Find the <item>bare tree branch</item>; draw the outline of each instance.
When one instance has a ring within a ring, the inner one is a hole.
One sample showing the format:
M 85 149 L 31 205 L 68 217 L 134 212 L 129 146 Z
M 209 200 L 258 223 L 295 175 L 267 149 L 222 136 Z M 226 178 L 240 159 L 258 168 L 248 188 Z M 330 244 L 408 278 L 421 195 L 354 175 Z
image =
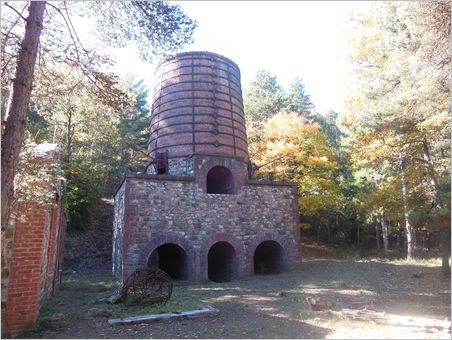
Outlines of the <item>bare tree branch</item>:
M 27 17 L 26 19 L 22 14 L 24 10 L 27 6 L 24 7 L 21 12 L 17 11 L 14 7 L 10 6 L 7 2 L 4 2 L 4 5 L 12 10 L 21 18 L 26 22 L 27 21 Z

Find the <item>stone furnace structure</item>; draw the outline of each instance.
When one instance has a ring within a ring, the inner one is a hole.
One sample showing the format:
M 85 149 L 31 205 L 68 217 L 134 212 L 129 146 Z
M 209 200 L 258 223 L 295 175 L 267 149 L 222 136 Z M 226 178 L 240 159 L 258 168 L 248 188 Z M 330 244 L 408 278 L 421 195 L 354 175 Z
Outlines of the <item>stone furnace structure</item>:
M 301 262 L 298 221 L 297 188 L 293 183 L 251 180 L 251 164 L 249 160 L 239 68 L 233 61 L 220 55 L 208 52 L 187 52 L 168 59 L 159 65 L 156 71 L 156 86 L 154 90 L 148 151 L 149 161 L 145 174 L 126 175 L 116 194 L 113 245 L 113 274 L 123 280 L 139 266 L 155 266 L 164 270 L 175 280 L 187 280 L 193 282 L 211 280 L 216 282 L 229 281 L 248 275 L 280 272 L 296 268 Z

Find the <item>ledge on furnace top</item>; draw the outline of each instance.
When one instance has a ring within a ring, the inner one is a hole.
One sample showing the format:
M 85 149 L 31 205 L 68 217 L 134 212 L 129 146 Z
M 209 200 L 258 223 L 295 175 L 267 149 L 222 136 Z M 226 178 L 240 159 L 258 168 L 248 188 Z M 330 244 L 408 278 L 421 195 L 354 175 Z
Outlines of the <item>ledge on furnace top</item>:
M 187 52 L 182 52 L 171 55 L 170 55 L 165 58 L 157 65 L 155 73 L 159 68 L 161 65 L 173 59 L 176 59 L 180 57 L 187 56 L 194 56 L 199 55 L 197 56 L 216 57 L 222 59 L 230 63 L 236 67 L 240 75 L 240 69 L 238 65 L 232 60 L 220 54 L 212 52 L 206 51 L 189 51 Z
M 35 146 L 33 150 L 32 149 L 32 154 L 36 157 L 53 160 L 57 159 L 59 156 L 60 149 L 58 144 L 48 143 L 43 143 Z
M 129 178 L 151 180 L 162 180 L 173 181 L 194 182 L 196 177 L 188 176 L 182 176 L 162 175 L 146 174 L 138 173 L 136 174 L 130 173 L 125 174 L 124 178 L 119 187 L 121 186 L 125 179 Z M 297 186 L 297 184 L 292 182 L 286 181 L 275 181 L 267 180 L 249 179 L 245 181 L 245 185 L 253 185 L 276 186 Z

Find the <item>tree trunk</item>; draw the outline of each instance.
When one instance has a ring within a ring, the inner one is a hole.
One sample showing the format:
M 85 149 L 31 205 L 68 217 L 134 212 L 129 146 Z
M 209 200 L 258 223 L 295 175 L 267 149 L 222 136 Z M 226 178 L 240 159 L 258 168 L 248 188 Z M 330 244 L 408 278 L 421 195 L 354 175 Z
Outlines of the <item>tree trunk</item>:
M 411 224 L 408 207 L 408 190 L 405 173 L 405 163 L 403 158 L 401 154 L 399 154 L 399 165 L 401 177 L 402 187 L 402 198 L 403 206 L 404 214 L 403 212 L 404 217 L 406 237 L 407 260 L 410 261 L 414 260 L 414 229 Z M 397 132 L 396 136 L 397 140 L 400 140 L 400 134 Z
M 440 216 L 436 218 L 440 228 L 440 245 L 442 256 L 442 271 L 446 274 L 450 273 L 449 256 L 450 258 L 450 237 L 447 237 L 450 231 L 450 215 L 446 218 Z M 422 142 L 423 146 L 423 158 L 427 165 L 428 171 L 430 178 L 430 183 L 434 191 L 435 195 L 435 200 L 434 204 L 436 209 L 444 209 L 444 205 L 442 201 L 441 195 L 439 191 L 439 186 L 435 170 L 430 156 L 429 147 L 428 143 L 426 138 L 424 137 Z
M 1 160 L 1 218 L 2 230 L 7 228 L 10 212 L 10 208 L 14 193 L 14 179 L 16 172 L 21 147 L 24 137 L 26 125 L 26 119 L 30 98 L 34 71 L 38 50 L 39 41 L 43 24 L 43 20 L 46 3 L 45 1 L 30 1 L 29 6 L 29 15 L 25 27 L 25 33 L 18 53 L 16 70 L 6 116 L 6 122 L 1 144 L 2 149 Z
M 403 229 L 404 234 L 403 237 L 403 247 L 402 249 L 406 251 L 407 247 L 407 242 L 406 231 L 404 227 Z
M 74 131 L 75 129 L 72 122 L 73 112 L 73 111 L 72 107 L 70 107 L 67 113 L 67 119 L 68 117 L 67 124 L 67 144 L 66 148 L 67 158 L 67 162 L 68 166 L 71 162 L 72 158 L 72 143 Z
M 448 275 L 450 274 L 451 268 L 449 264 L 450 252 L 450 233 L 448 233 L 444 230 L 440 230 L 440 244 L 442 256 L 442 270 L 443 274 Z
M 380 252 L 380 248 L 381 248 L 380 244 L 379 229 L 379 222 L 380 222 L 377 218 L 377 223 L 375 223 L 376 240 L 376 244 L 378 252 Z
M 360 226 L 358 223 L 357 230 L 357 246 L 361 245 L 360 244 Z
M 431 234 L 432 236 L 431 232 L 427 231 L 426 245 L 427 251 L 430 251 L 431 249 Z
M 384 216 L 382 213 L 381 218 L 381 224 L 383 241 L 384 255 L 385 258 L 388 258 L 388 248 L 389 244 L 388 239 L 388 227 L 389 227 L 384 218 Z
M 429 148 L 428 143 L 425 137 L 424 137 L 422 142 L 423 146 L 423 158 L 427 166 L 428 172 L 430 177 L 431 185 L 435 192 L 436 204 L 441 207 L 442 206 L 442 202 L 441 198 L 439 194 L 438 186 L 438 181 L 436 177 L 436 172 L 432 163 L 430 156 Z
M 414 229 L 410 222 L 410 218 L 408 210 L 408 191 L 405 177 L 403 169 L 402 172 L 402 196 L 404 212 L 404 217 L 406 237 L 407 260 L 411 261 L 414 260 Z

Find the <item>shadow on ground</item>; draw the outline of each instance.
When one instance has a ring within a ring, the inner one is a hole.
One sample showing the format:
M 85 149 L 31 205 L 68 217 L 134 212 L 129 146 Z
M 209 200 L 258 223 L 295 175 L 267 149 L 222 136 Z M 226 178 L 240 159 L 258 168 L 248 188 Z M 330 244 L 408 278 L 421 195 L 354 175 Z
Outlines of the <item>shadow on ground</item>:
M 72 275 L 65 278 L 61 292 L 42 309 L 48 316 L 57 315 L 71 317 L 56 318 L 52 329 L 52 318 L 39 332 L 31 333 L 27 337 L 54 338 L 300 338 L 365 337 L 364 329 L 375 326 L 365 322 L 337 320 L 326 312 L 312 312 L 306 301 L 306 297 L 321 297 L 338 305 L 354 299 L 372 299 L 376 308 L 387 313 L 441 319 L 450 316 L 450 277 L 442 276 L 440 268 L 429 263 L 418 263 L 414 264 L 372 261 L 360 262 L 325 260 L 311 260 L 304 262 L 301 270 L 279 275 L 255 276 L 231 283 L 207 283 L 202 285 L 176 286 L 174 299 L 181 305 L 212 305 L 220 310 L 220 315 L 212 317 L 123 326 L 109 326 L 106 321 L 118 311 L 105 303 L 100 303 L 99 298 L 107 296 L 107 290 L 114 288 L 110 281 L 97 277 L 83 278 Z M 384 329 L 377 328 L 369 337 L 379 337 L 380 331 L 394 334 L 389 326 Z M 400 337 L 412 337 L 412 333 L 401 333 Z M 445 337 L 441 334 L 433 334 L 428 337 Z M 348 333 L 346 326 L 355 331 Z M 176 303 L 168 308 L 180 306 Z

